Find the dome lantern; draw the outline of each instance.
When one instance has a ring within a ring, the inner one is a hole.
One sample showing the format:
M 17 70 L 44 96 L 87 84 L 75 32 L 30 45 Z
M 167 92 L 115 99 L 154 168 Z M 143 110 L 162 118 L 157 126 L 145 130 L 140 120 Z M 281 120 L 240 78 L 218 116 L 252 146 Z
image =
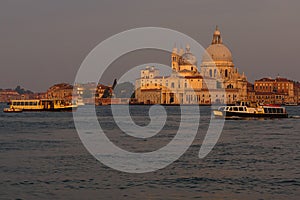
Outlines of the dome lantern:
M 216 28 L 216 29 L 213 35 L 212 43 L 210 44 L 222 44 L 222 40 L 220 31 L 219 30 L 217 25 Z

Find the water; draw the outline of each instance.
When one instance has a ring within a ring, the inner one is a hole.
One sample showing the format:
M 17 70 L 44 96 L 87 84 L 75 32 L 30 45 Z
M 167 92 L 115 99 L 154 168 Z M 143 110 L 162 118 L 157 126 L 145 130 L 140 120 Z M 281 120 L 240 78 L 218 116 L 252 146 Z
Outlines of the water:
M 83 146 L 74 127 L 72 113 L 6 113 L 0 112 L 0 199 L 160 199 L 297 199 L 300 195 L 300 118 L 261 120 L 226 120 L 222 134 L 217 144 L 209 155 L 203 159 L 198 159 L 198 153 L 209 121 L 210 113 L 210 107 L 201 107 L 201 121 L 198 134 L 189 150 L 176 162 L 161 170 L 144 174 L 130 174 L 116 171 L 107 167 L 96 160 Z M 156 136 L 150 139 L 134 139 L 119 132 L 110 115 L 110 107 L 97 107 L 99 122 L 105 128 L 109 138 L 117 145 L 130 151 L 141 152 L 151 151 L 166 145 L 176 133 L 179 122 L 179 109 L 175 107 L 167 107 L 170 123 Z M 149 108 L 148 106 L 133 106 L 131 112 L 136 123 L 142 125 L 149 123 L 149 119 L 146 114 Z M 300 116 L 300 107 L 288 107 L 289 115 Z M 0 107 L 1 111 L 5 105 L 1 103 Z

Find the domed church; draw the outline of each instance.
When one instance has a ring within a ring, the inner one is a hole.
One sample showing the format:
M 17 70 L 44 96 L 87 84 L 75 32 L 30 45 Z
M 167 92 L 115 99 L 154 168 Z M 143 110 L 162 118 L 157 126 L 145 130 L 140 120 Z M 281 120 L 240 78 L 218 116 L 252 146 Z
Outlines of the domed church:
M 213 37 L 211 44 L 206 50 L 202 58 L 201 69 L 201 74 L 206 77 L 210 77 L 216 79 L 219 88 L 232 89 L 237 89 L 239 94 L 235 96 L 239 96 L 241 100 L 245 100 L 247 96 L 247 77 L 243 74 L 241 75 L 235 67 L 233 61 L 231 52 L 227 46 L 223 44 L 221 33 L 217 26 L 215 31 Z M 227 93 L 231 92 L 228 89 Z
M 213 35 L 212 43 L 211 44 L 206 50 L 206 51 L 203 56 L 202 61 L 201 68 L 202 66 L 202 74 L 210 77 L 217 78 L 221 77 L 228 80 L 234 71 L 234 65 L 232 61 L 232 55 L 230 50 L 223 44 L 220 31 L 219 31 L 217 26 L 216 29 Z
M 198 65 L 197 58 L 192 54 L 190 46 L 188 44 L 185 50 L 174 48 L 171 55 L 171 63 L 172 73 L 168 76 L 159 76 L 159 70 L 152 66 L 147 67 L 143 70 L 141 70 L 141 77 L 136 80 L 136 97 L 138 102 L 146 104 L 200 104 L 205 105 L 215 103 L 224 103 L 231 104 L 239 100 L 245 100 L 247 97 L 247 80 L 245 76 L 238 73 L 237 69 L 234 66 L 231 52 L 223 43 L 220 30 L 216 27 L 211 44 L 202 57 L 201 70 L 198 70 Z

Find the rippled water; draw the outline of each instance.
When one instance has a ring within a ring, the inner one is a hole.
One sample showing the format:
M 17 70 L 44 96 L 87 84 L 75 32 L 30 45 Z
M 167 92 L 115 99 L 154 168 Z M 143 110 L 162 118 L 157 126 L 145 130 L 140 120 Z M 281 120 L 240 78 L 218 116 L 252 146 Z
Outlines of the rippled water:
M 88 153 L 82 144 L 74 127 L 72 113 L 50 113 L 45 112 L 27 113 L 6 113 L 0 112 L 0 199 L 162 199 L 297 199 L 300 195 L 300 118 L 261 120 L 227 120 L 220 138 L 217 144 L 209 155 L 203 159 L 198 159 L 198 153 L 209 122 L 210 114 L 210 107 L 201 107 L 201 120 L 198 134 L 193 144 L 185 154 L 176 162 L 161 170 L 144 174 L 130 174 L 116 171 L 105 166 Z M 111 140 L 120 147 L 135 152 L 143 152 L 152 151 L 165 145 L 171 140 L 176 133 L 180 119 L 180 113 L 178 107 L 166 107 L 168 114 L 168 122 L 161 133 L 150 139 L 136 139 L 122 134 L 112 119 L 109 106 L 97 108 L 98 118 L 102 126 Z M 148 106 L 133 106 L 131 112 L 136 123 L 140 125 L 145 125 L 149 123 Z M 287 107 L 289 114 L 295 116 L 300 116 L 300 107 Z M 0 107 L 1 111 L 5 105 L 1 103 Z

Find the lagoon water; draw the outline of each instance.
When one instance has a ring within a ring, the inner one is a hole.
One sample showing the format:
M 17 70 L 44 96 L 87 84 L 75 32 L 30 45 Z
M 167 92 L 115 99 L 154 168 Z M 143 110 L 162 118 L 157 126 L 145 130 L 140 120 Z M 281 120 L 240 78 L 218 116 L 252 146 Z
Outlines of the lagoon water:
M 210 115 L 210 107 L 201 107 L 201 120 L 197 136 L 188 151 L 175 162 L 160 170 L 143 174 L 131 174 L 117 171 L 106 166 L 99 162 L 85 149 L 75 129 L 72 113 L 66 112 L 56 113 L 46 112 L 2 113 L 5 104 L 0 104 L 0 199 L 231 199 L 299 199 L 300 193 L 300 118 L 251 120 L 226 120 L 220 139 L 212 151 L 204 159 L 199 159 L 198 153 L 208 126 Z M 121 133 L 112 118 L 109 106 L 97 107 L 97 115 L 101 125 L 106 131 L 108 137 L 118 146 L 129 151 L 138 152 L 148 152 L 162 147 L 172 140 L 177 131 L 180 114 L 178 107 L 166 107 L 169 120 L 162 132 L 151 138 L 145 139 L 136 139 Z M 148 111 L 150 106 L 131 106 L 131 113 L 136 123 L 140 125 L 145 125 L 149 122 Z M 300 107 L 287 107 L 289 115 L 300 116 Z

